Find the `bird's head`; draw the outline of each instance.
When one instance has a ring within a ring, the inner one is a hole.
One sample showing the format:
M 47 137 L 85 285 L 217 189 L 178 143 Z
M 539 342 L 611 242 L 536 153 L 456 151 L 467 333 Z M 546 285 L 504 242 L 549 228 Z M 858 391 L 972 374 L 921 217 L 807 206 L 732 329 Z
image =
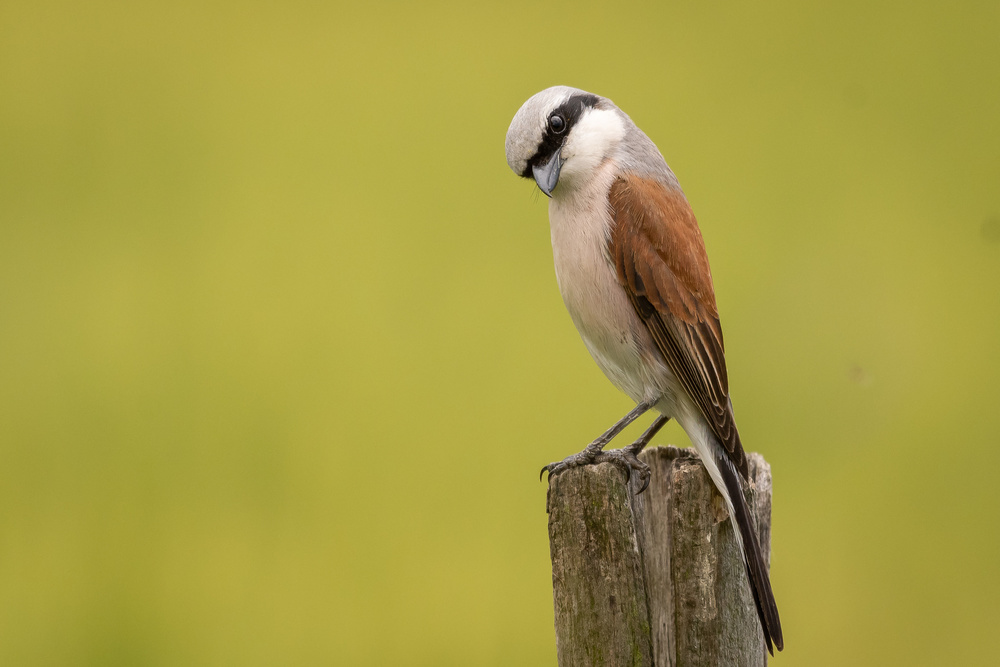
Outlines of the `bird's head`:
M 627 117 L 609 100 L 575 88 L 556 86 L 539 92 L 526 101 L 515 115 L 507 132 L 505 145 L 507 161 L 512 170 L 520 176 L 534 179 L 538 186 L 547 196 L 552 197 L 557 184 L 561 186 L 559 192 L 570 191 L 586 180 L 600 164 L 612 155 L 625 136 Z

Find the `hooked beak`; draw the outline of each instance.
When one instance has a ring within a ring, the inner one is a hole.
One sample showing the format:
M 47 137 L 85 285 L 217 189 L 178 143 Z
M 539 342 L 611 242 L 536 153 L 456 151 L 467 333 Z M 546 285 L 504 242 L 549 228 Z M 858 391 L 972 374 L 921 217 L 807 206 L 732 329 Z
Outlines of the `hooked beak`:
M 541 191 L 547 196 L 551 198 L 551 194 L 559 179 L 560 171 L 564 161 L 561 157 L 561 149 L 556 151 L 550 159 L 545 165 L 532 167 L 532 173 L 535 181 Z

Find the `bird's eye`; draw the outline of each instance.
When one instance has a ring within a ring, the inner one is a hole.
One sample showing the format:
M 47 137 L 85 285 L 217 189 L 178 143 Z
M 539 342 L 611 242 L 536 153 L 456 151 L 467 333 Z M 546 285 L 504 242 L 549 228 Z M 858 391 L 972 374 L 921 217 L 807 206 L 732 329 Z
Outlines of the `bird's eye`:
M 560 114 L 553 114 L 549 119 L 549 126 L 552 132 L 556 134 L 560 134 L 566 130 L 566 121 Z

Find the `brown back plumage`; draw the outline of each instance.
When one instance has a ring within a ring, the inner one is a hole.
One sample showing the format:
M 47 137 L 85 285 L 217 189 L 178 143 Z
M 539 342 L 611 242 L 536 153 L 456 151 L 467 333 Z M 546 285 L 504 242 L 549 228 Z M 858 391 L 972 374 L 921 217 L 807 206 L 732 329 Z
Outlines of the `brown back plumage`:
M 617 268 L 618 278 L 653 337 L 668 366 L 703 413 L 714 434 L 725 448 L 736 468 L 745 479 L 748 474 L 747 463 L 736 425 L 730 400 L 722 334 L 707 255 L 695 217 L 683 193 L 653 180 L 627 174 L 614 181 L 609 197 L 614 222 L 610 242 L 610 254 Z
M 765 562 L 738 477 L 749 478 L 747 461 L 738 435 L 730 399 L 722 335 L 707 256 L 694 214 L 682 192 L 656 181 L 626 173 L 612 184 L 609 199 L 613 221 L 609 251 L 616 266 L 618 278 L 674 375 L 698 406 L 723 448 L 717 449 L 716 463 L 732 503 L 733 520 L 741 541 L 745 565 L 768 651 L 773 654 L 772 643 L 780 650 L 783 646 L 781 625 Z

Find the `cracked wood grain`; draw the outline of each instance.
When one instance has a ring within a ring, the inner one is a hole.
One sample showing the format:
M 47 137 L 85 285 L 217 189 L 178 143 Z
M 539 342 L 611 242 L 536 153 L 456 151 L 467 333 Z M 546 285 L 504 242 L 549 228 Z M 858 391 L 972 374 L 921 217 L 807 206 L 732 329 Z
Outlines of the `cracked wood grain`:
M 693 450 L 659 447 L 648 449 L 639 457 L 652 468 L 652 480 L 645 494 L 635 495 L 636 478 L 629 489 L 622 471 L 609 463 L 572 469 L 552 478 L 547 499 L 558 661 L 561 667 L 597 665 L 621 666 L 767 665 L 763 637 L 733 530 L 722 499 Z M 764 554 L 770 553 L 771 478 L 769 465 L 758 454 L 749 454 L 751 484 L 746 496 L 755 517 Z

